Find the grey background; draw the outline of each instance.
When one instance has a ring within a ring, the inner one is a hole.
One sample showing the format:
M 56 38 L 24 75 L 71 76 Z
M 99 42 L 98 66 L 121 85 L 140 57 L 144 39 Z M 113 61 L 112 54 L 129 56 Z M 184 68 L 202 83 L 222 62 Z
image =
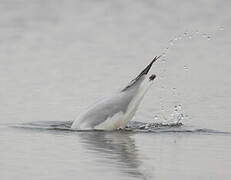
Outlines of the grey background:
M 126 85 L 154 56 L 165 53 L 162 59 L 156 63 L 152 70 L 157 76 L 156 82 L 147 94 L 134 120 L 146 122 L 164 121 L 164 117 L 170 117 L 175 105 L 181 105 L 186 118 L 182 121 L 186 127 L 206 128 L 226 132 L 231 132 L 230 114 L 231 100 L 231 77 L 230 47 L 231 37 L 230 30 L 231 26 L 230 1 L 220 0 L 185 1 L 181 0 L 110 1 L 92 0 L 83 1 L 66 0 L 0 0 L 0 143 L 0 179 L 136 179 L 229 179 L 231 163 L 230 150 L 231 144 L 230 135 L 218 134 L 177 134 L 173 133 L 159 134 L 102 133 L 98 135 L 93 133 L 30 131 L 11 129 L 8 125 L 25 122 L 74 120 L 81 111 L 100 97 L 111 93 Z

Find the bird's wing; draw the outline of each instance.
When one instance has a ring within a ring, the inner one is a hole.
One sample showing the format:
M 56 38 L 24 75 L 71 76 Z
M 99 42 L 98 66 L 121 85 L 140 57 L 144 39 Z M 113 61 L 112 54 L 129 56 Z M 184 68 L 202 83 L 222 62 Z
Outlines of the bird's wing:
M 129 104 L 134 96 L 134 93 L 132 92 L 130 93 L 118 93 L 108 98 L 106 98 L 97 103 L 93 106 L 88 109 L 83 115 L 84 116 L 80 116 L 74 123 L 78 123 L 76 125 L 81 127 L 82 126 L 89 128 L 93 128 L 98 125 L 104 122 L 109 118 L 110 118 L 119 113 L 120 113 L 124 114 L 126 111 L 129 105 Z M 73 128 L 75 126 L 74 124 Z

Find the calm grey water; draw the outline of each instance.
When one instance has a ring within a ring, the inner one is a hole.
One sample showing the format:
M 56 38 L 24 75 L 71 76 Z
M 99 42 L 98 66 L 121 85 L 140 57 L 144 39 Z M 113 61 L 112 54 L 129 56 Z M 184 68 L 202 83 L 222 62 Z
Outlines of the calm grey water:
M 230 59 L 231 55 L 230 47 L 231 41 L 231 16 L 230 12 L 231 2 L 226 0 L 210 0 L 192 1 L 176 0 L 113 1 L 91 0 L 84 1 L 68 0 L 0 0 L 0 180 L 29 179 L 42 180 L 61 179 L 103 179 L 123 180 L 136 179 L 192 179 L 205 180 L 230 179 L 231 157 L 230 153 L 231 145 L 231 63 Z M 150 90 L 147 94 L 134 120 L 146 123 L 176 121 L 175 112 L 176 107 L 185 118 L 181 121 L 184 125 L 180 127 L 163 127 L 163 131 L 157 128 L 150 131 L 88 132 L 78 132 L 48 128 L 52 122 L 56 123 L 75 120 L 79 113 L 100 97 L 111 93 L 126 85 L 154 56 L 163 54 L 162 58 L 151 71 L 158 77 Z M 38 122 L 44 125 L 37 128 L 16 128 L 14 126 Z

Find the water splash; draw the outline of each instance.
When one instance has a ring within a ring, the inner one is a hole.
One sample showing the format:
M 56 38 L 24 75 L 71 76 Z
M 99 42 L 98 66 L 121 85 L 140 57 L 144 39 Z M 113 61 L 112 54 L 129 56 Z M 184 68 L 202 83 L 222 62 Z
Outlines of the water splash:
M 188 71 L 189 69 L 185 64 L 184 67 L 183 67 L 185 71 Z
M 162 55 L 162 57 L 166 57 L 166 52 L 163 52 Z
M 170 50 L 170 46 L 172 49 L 172 47 L 177 44 L 176 43 L 181 41 L 182 40 L 192 40 L 195 36 L 195 38 L 200 36 L 197 35 L 201 35 L 201 37 L 208 39 L 206 40 L 211 40 L 212 36 L 212 34 L 216 35 L 216 32 L 225 30 L 223 26 L 219 26 L 217 30 L 216 29 L 213 33 L 203 32 L 202 32 L 199 30 L 198 29 L 194 31 L 193 30 L 191 31 L 187 30 L 181 34 L 176 36 L 170 40 L 169 41 L 169 45 L 171 45 L 167 47 L 161 52 L 165 52 L 166 53 L 165 55 L 167 56 L 167 51 L 165 50 Z
M 154 117 L 155 122 L 156 121 L 158 121 L 158 116 L 156 114 Z
M 175 127 L 175 128 L 180 127 L 184 124 L 180 123 L 168 123 L 170 124 L 162 123 L 145 123 L 136 121 L 132 121 L 127 125 L 126 130 L 135 131 L 146 131 L 148 132 L 157 130 L 162 129 L 167 129 Z
M 175 36 L 169 40 L 168 44 L 164 49 L 162 52 L 162 57 L 161 62 L 160 60 L 162 66 L 160 72 L 161 76 L 161 79 L 163 79 L 167 76 L 165 66 L 166 62 L 170 60 L 169 59 L 168 56 L 171 51 L 171 49 L 175 47 L 178 43 L 183 42 L 187 42 L 201 38 L 204 40 L 206 40 L 211 41 L 213 36 L 217 35 L 217 31 L 218 32 L 225 30 L 223 26 L 218 26 L 218 28 L 213 32 L 204 32 L 198 29 L 192 30 L 186 30 L 182 33 Z M 171 87 L 167 89 L 173 90 L 170 92 L 173 96 L 177 96 L 178 94 L 176 88 L 171 88 Z M 188 65 L 184 65 L 182 69 L 187 73 L 189 72 L 190 68 Z M 159 88 L 162 90 L 162 93 L 166 93 L 166 89 L 162 87 Z M 163 104 L 163 100 L 162 101 L 161 99 L 160 104 Z
M 207 40 L 211 40 L 211 36 L 207 36 Z
M 222 27 L 221 25 L 219 28 L 220 31 L 223 31 L 224 29 L 223 25 Z
M 182 123 L 182 122 L 184 118 L 184 114 L 182 109 L 182 105 L 176 105 L 174 106 L 174 110 L 170 115 L 170 117 L 166 118 L 164 122 L 164 123 L 168 124 L 175 123 Z
M 156 123 L 158 122 L 151 123 L 147 123 L 136 121 L 130 121 L 125 129 L 119 129 L 115 131 L 120 132 L 133 132 L 138 133 L 136 132 L 153 133 L 181 133 L 212 134 L 218 134 L 231 135 L 231 132 L 227 132 L 210 129 L 202 128 L 198 128 L 186 126 L 181 122 L 177 122 L 163 123 L 164 122 Z M 39 121 L 41 122 L 24 123 L 15 125 L 11 125 L 10 127 L 15 128 L 22 129 L 20 130 L 40 131 L 41 133 L 44 131 L 54 131 L 62 133 L 63 132 L 79 132 L 71 129 L 72 121 Z M 108 130 L 107 133 L 109 133 Z

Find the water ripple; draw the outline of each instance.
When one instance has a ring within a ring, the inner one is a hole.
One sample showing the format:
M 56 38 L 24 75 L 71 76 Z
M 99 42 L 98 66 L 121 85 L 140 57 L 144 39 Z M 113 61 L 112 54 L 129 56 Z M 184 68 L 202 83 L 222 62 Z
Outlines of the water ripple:
M 131 121 L 127 126 L 125 129 L 120 129 L 116 131 L 121 132 L 132 132 L 157 133 L 194 133 L 199 134 L 197 133 L 212 134 L 226 134 L 231 135 L 231 132 L 225 131 L 220 131 L 212 129 L 202 128 L 197 128 L 186 126 L 181 122 L 165 123 L 147 123 L 135 121 Z M 46 130 L 67 131 L 77 131 L 71 129 L 72 121 L 38 121 L 40 122 L 23 123 L 21 124 L 11 125 L 11 127 L 18 128 L 29 129 Z

